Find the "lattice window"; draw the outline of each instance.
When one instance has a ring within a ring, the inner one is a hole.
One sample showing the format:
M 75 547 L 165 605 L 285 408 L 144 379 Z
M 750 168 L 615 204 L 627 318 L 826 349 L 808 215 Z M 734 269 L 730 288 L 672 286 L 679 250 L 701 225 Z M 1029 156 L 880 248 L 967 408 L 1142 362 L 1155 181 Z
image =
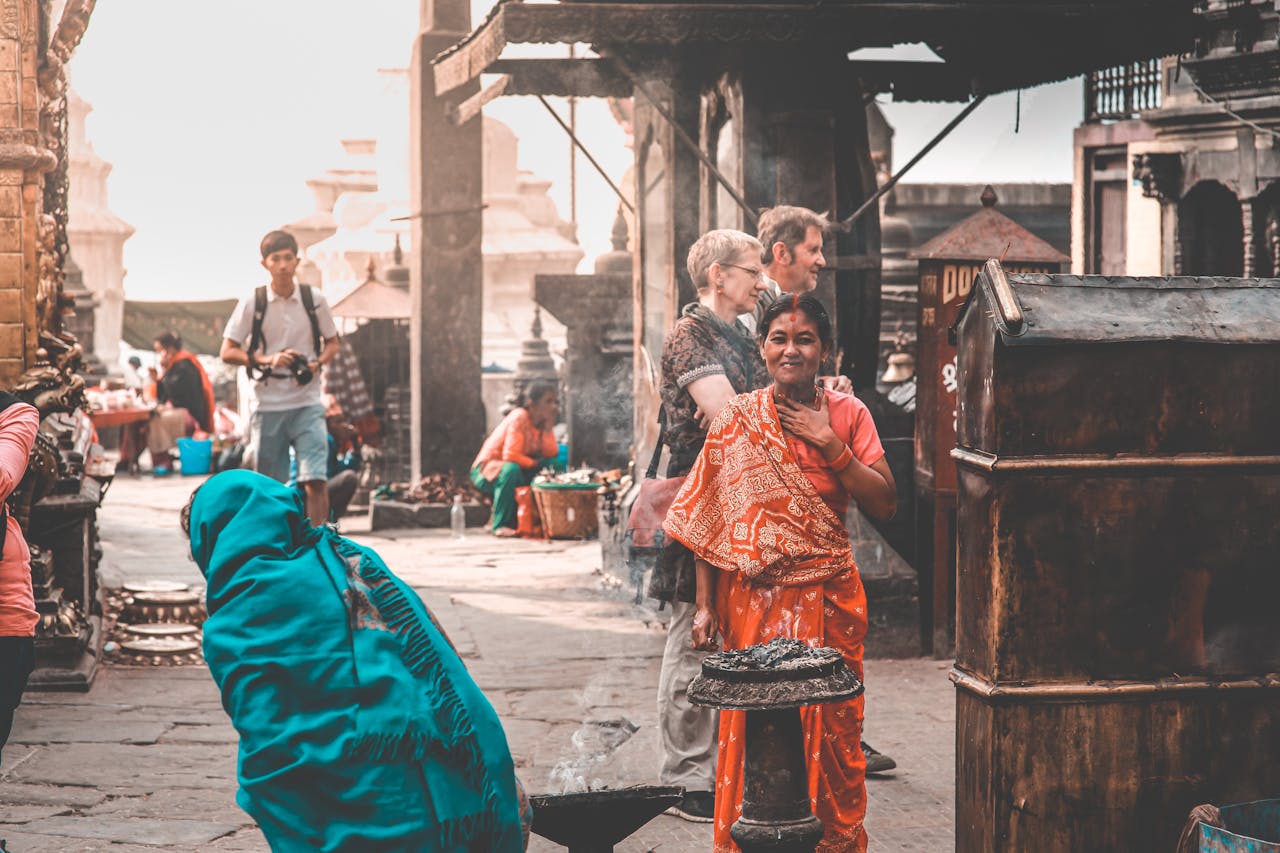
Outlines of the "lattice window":
M 1161 102 L 1161 60 L 1157 58 L 1099 70 L 1091 73 L 1086 80 L 1086 121 L 1093 121 L 1126 119 L 1134 117 L 1141 111 L 1160 108 Z

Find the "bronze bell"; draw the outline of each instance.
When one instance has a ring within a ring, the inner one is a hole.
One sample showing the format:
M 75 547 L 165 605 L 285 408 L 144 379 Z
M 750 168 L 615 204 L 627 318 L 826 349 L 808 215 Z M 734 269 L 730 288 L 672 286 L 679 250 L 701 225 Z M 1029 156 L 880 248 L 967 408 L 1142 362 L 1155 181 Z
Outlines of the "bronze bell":
M 887 367 L 880 380 L 886 384 L 895 384 L 904 382 L 914 377 L 914 357 L 908 352 L 897 352 L 889 355 Z

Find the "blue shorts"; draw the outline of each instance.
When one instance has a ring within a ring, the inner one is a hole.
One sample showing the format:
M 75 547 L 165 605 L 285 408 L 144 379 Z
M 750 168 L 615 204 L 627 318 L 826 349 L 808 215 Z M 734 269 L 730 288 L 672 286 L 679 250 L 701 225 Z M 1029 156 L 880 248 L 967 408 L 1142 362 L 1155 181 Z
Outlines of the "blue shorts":
M 250 425 L 250 443 L 254 450 L 254 470 L 282 483 L 287 483 L 290 478 L 290 446 L 295 451 L 298 467 L 297 482 L 327 481 L 327 431 L 324 405 L 315 405 L 280 411 L 254 412 Z

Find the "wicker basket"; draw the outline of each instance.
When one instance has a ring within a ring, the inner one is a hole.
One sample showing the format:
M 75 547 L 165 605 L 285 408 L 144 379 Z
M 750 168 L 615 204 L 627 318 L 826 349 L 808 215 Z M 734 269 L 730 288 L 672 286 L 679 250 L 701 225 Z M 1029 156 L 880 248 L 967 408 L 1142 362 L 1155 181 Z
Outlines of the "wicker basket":
M 598 526 L 597 503 L 598 484 L 556 484 L 544 485 L 534 484 L 533 494 L 541 519 L 544 531 L 548 538 L 563 539 L 587 539 L 596 537 Z

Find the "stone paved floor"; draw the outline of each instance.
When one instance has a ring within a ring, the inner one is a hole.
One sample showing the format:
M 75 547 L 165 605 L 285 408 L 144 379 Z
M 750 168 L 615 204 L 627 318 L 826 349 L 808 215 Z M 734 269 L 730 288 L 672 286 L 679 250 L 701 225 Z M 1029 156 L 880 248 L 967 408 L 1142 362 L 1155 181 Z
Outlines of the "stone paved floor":
M 552 771 L 568 762 L 590 780 L 613 786 L 654 782 L 657 751 L 653 694 L 664 632 L 658 613 L 631 605 L 627 592 L 599 573 L 598 547 L 593 543 L 500 541 L 478 534 L 457 542 L 439 531 L 360 532 L 361 519 L 353 519 L 350 534 L 375 548 L 431 605 L 503 719 L 521 777 L 533 792 L 552 790 Z M 89 694 L 30 693 L 19 714 L 0 772 L 0 836 L 15 853 L 66 851 L 266 851 L 260 832 L 234 803 L 235 738 L 205 668 L 104 668 Z M 873 850 L 939 851 L 951 848 L 954 765 L 954 700 L 944 661 L 868 660 L 868 740 L 897 759 L 901 770 L 869 781 L 869 827 Z M 103 510 L 104 584 L 147 578 L 200 579 L 176 524 L 176 512 L 198 480 L 144 478 L 115 482 Z M 620 853 L 708 851 L 711 828 L 661 815 L 618 847 Z M 574 740 L 597 744 L 615 728 L 591 723 L 628 720 L 637 731 L 614 749 L 576 750 Z M 541 852 L 563 849 L 536 837 L 529 849 Z

